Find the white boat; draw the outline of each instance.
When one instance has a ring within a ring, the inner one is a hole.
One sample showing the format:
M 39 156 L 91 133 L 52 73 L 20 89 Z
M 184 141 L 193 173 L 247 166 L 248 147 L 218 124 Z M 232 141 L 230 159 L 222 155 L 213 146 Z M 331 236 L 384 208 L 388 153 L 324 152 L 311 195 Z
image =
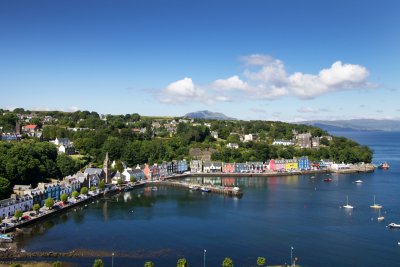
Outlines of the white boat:
M 346 205 L 343 206 L 344 208 L 349 209 L 353 209 L 354 207 L 348 204 L 348 196 L 346 197 L 347 201 Z
M 204 192 L 211 192 L 211 190 L 207 188 L 203 187 L 201 187 L 201 191 Z
M 379 212 L 377 220 L 379 221 L 383 221 L 384 220 L 384 216 L 381 216 L 380 211 L 381 209 L 378 210 Z
M 356 180 L 355 183 L 363 183 L 363 181 L 361 180 Z
M 374 197 L 374 204 L 369 207 L 376 209 L 381 209 L 382 207 L 382 205 L 376 204 L 375 201 L 375 194 Z
M 155 186 L 154 186 L 150 189 L 153 191 L 157 191 L 159 189 Z
M 387 226 L 390 228 L 400 228 L 400 224 L 392 223 L 391 223 Z

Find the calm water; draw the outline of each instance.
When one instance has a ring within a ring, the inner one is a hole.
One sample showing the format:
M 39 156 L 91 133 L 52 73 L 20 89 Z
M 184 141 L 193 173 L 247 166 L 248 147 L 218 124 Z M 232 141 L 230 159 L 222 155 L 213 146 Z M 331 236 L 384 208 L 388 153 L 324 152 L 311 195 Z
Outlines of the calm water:
M 290 261 L 290 246 L 294 247 L 294 255 L 299 258 L 299 264 L 310 267 L 323 266 L 399 266 L 400 246 L 396 245 L 400 238 L 400 231 L 390 230 L 385 226 L 391 222 L 400 222 L 400 200 L 399 196 L 400 182 L 400 133 L 334 133 L 340 135 L 345 135 L 363 144 L 370 145 L 375 151 L 374 162 L 388 161 L 391 166 L 389 171 L 377 170 L 373 173 L 357 175 L 332 175 L 333 183 L 322 182 L 327 175 L 278 177 L 272 178 L 205 178 L 206 183 L 239 185 L 246 192 L 241 199 L 231 198 L 220 195 L 160 187 L 155 191 L 145 188 L 122 194 L 90 204 L 81 210 L 73 211 L 50 219 L 39 226 L 33 227 L 31 235 L 20 241 L 19 246 L 29 251 L 55 250 L 64 251 L 80 248 L 135 255 L 129 258 L 115 256 L 113 266 L 142 266 L 146 260 L 152 260 L 160 267 L 175 266 L 178 258 L 186 257 L 192 267 L 203 266 L 203 250 L 206 249 L 206 266 L 220 266 L 224 257 L 229 256 L 234 260 L 235 266 L 255 266 L 257 256 L 266 257 L 268 264 L 281 264 Z M 384 222 L 377 222 L 378 213 L 370 208 L 375 194 L 378 203 L 383 205 Z M 352 212 L 339 207 L 346 203 L 346 195 L 350 196 L 348 201 L 355 207 Z M 76 259 L 80 266 L 91 266 L 93 259 Z M 105 266 L 111 266 L 111 257 L 104 257 Z M 362 179 L 364 184 L 354 184 L 357 179 Z M 193 180 L 202 178 L 189 178 Z

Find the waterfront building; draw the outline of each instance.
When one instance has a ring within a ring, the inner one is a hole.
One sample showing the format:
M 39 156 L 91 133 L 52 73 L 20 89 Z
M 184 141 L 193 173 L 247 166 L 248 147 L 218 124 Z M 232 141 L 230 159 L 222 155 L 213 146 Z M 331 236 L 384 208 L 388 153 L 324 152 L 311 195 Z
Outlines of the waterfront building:
M 114 174 L 114 175 L 111 180 L 111 184 L 114 184 L 115 185 L 119 183 L 119 181 L 125 181 L 125 176 L 118 171 Z
M 264 170 L 264 163 L 262 162 L 246 162 L 246 166 L 247 170 L 251 173 L 262 173 Z
M 305 157 L 300 157 L 298 160 L 298 169 L 303 171 L 306 170 L 310 170 L 311 166 L 310 168 L 310 162 L 308 158 L 308 157 L 303 156 Z
M 61 188 L 59 183 L 58 182 L 56 183 L 39 183 L 37 188 L 44 191 L 45 199 L 50 198 L 52 198 L 56 203 L 59 199 L 60 201 L 60 196 Z
M 343 163 L 334 163 L 329 167 L 333 170 L 338 170 L 349 169 L 350 167 L 349 165 L 342 162 Z
M 16 210 L 20 210 L 24 212 L 27 211 L 31 210 L 33 205 L 33 201 L 32 197 L 28 195 L 21 197 L 17 196 L 16 194 L 12 194 L 10 198 L 2 200 L 0 200 L 0 218 L 4 219 L 4 218 L 8 217 L 13 216 Z
M 286 164 L 285 159 L 277 159 L 279 160 L 275 160 L 275 171 L 280 172 L 284 172 L 285 170 L 285 168 Z
M 222 166 L 222 172 L 225 173 L 234 173 L 235 171 L 235 163 L 223 163 Z
M 201 173 L 203 170 L 203 164 L 202 160 L 191 160 L 190 163 L 190 169 L 191 173 Z
M 180 173 L 181 174 L 187 171 L 188 169 L 187 163 L 185 159 L 181 160 L 178 160 L 177 163 L 177 173 Z
M 167 162 L 164 162 L 159 165 L 160 171 L 160 177 L 163 178 L 168 176 L 168 166 Z
M 29 195 L 32 189 L 31 185 L 14 185 L 13 189 L 13 193 L 20 197 L 22 197 L 26 195 Z
M 246 163 L 236 163 L 235 166 L 235 173 L 244 173 L 248 172 L 248 171 Z
M 122 174 L 123 176 L 122 180 L 126 182 L 130 182 L 132 177 L 135 178 L 136 181 L 140 181 L 145 179 L 145 177 L 144 172 L 140 169 L 135 169 L 127 168 L 127 170 L 126 168 Z
M 276 171 L 275 161 L 276 160 L 272 159 L 269 161 L 268 168 L 270 171 Z
M 160 178 L 160 170 L 158 165 L 156 164 L 152 165 L 150 168 L 151 174 L 151 178 L 152 180 L 156 180 Z
M 290 171 L 297 171 L 298 169 L 298 162 L 296 158 L 292 159 L 286 159 L 285 162 L 285 171 L 289 172 Z
M 142 170 L 143 170 L 145 177 L 147 180 L 151 180 L 152 176 L 151 176 L 152 174 L 150 170 L 150 166 L 147 164 L 145 164 Z
M 208 173 L 212 173 L 221 172 L 222 170 L 222 162 L 204 162 L 203 167 L 204 172 Z

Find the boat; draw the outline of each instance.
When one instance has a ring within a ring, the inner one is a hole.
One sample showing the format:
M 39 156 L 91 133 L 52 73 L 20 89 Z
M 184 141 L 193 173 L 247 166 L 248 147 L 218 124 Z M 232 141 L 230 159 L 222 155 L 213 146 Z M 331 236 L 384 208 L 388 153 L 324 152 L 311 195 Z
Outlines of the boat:
M 361 180 L 356 180 L 355 183 L 363 183 L 363 181 Z
M 333 180 L 330 178 L 326 178 L 325 177 L 324 182 L 331 182 Z
M 374 204 L 369 207 L 376 209 L 381 209 L 382 207 L 382 205 L 376 204 L 375 201 L 375 194 L 374 197 Z
M 379 170 L 380 169 L 386 170 L 390 168 L 389 164 L 386 162 L 382 163 L 381 162 L 378 166 Z
M 353 209 L 354 207 L 348 204 L 348 196 L 346 197 L 347 201 L 346 205 L 343 206 L 344 208 L 349 209 Z
M 400 228 L 400 224 L 392 223 L 391 223 L 387 226 L 390 228 Z
M 9 243 L 13 242 L 13 238 L 10 236 L 6 234 L 0 234 L 0 243 Z
M 211 189 L 203 187 L 201 187 L 201 191 L 204 192 L 208 192 L 206 193 L 211 192 Z
M 154 186 L 150 189 L 153 191 L 157 191 L 159 189 L 155 186 Z
M 377 219 L 379 221 L 383 221 L 384 220 L 384 216 L 381 216 L 380 210 L 382 209 L 377 210 L 379 211 L 379 213 Z

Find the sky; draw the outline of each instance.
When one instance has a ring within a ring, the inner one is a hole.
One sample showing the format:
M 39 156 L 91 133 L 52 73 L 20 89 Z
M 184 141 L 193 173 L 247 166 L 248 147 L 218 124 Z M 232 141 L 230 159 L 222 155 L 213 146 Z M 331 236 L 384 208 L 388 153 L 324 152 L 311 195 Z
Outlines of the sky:
M 149 0 L 143 1 L 55 0 L 0 0 L 0 108 L 9 109 L 20 107 L 30 110 L 96 111 L 100 114 L 137 114 L 151 116 L 180 116 L 193 111 L 208 110 L 243 120 L 275 120 L 291 122 L 307 120 L 329 120 L 363 118 L 386 119 L 400 119 L 400 0 L 337 0 L 333 1 L 295 0 L 199 1 Z

